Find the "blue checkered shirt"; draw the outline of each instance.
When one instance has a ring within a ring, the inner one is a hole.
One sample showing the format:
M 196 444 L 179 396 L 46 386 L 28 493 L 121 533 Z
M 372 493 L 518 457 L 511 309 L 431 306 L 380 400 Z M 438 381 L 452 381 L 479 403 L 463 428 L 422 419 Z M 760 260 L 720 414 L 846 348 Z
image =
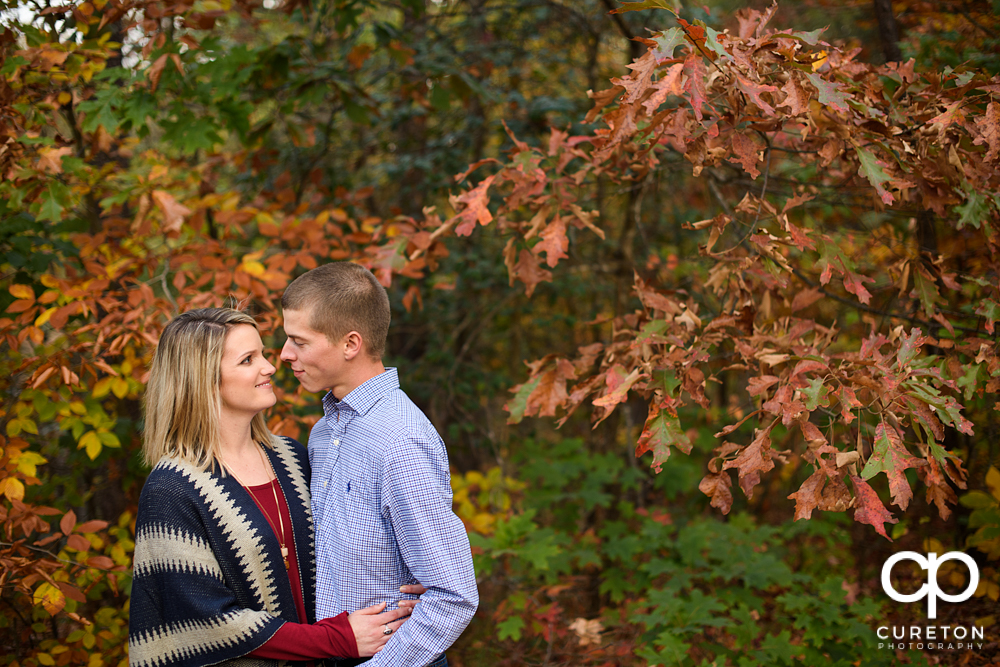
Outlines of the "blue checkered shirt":
M 323 398 L 324 416 L 312 429 L 308 443 L 312 472 L 311 486 L 317 562 L 317 620 L 387 601 L 390 610 L 405 596 L 398 590 L 401 585 L 420 583 L 428 589 L 413 613 L 387 645 L 367 664 L 420 667 L 428 664 L 455 641 L 471 621 L 479 602 L 469 542 L 462 523 L 453 512 L 447 451 L 433 425 L 399 387 L 396 369 L 392 368 L 362 384 L 338 401 L 330 392 Z

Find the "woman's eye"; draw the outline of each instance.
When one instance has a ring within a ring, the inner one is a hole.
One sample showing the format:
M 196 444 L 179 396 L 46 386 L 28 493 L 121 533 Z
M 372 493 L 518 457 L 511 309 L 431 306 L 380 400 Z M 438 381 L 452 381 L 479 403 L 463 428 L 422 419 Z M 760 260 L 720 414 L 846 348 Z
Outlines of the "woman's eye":
M 252 356 L 253 355 L 249 356 L 242 361 L 242 363 L 247 364 L 249 364 L 252 360 Z

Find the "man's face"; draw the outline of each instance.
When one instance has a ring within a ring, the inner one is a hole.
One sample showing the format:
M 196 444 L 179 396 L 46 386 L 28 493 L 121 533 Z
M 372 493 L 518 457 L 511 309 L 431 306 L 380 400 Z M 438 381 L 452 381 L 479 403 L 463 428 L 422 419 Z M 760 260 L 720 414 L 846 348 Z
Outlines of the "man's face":
M 280 358 L 289 364 L 300 383 L 308 392 L 318 392 L 333 388 L 344 381 L 347 367 L 342 346 L 332 343 L 324 334 L 310 327 L 312 313 L 310 308 L 305 310 L 287 310 L 283 311 L 284 329 L 287 339 L 281 351 Z

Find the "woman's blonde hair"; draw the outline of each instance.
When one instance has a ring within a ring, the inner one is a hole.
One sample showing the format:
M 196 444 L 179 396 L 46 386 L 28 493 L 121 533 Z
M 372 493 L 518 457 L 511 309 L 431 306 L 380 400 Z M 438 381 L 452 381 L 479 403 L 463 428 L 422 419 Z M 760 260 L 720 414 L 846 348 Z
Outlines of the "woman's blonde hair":
M 153 356 L 145 396 L 145 419 L 143 453 L 145 463 L 152 467 L 163 457 L 176 457 L 203 469 L 214 468 L 221 455 L 221 366 L 226 335 L 232 327 L 239 325 L 257 326 L 255 320 L 244 312 L 228 308 L 206 308 L 185 312 L 174 319 L 164 328 Z M 257 413 L 251 423 L 251 438 L 270 447 L 273 441 L 262 412 Z

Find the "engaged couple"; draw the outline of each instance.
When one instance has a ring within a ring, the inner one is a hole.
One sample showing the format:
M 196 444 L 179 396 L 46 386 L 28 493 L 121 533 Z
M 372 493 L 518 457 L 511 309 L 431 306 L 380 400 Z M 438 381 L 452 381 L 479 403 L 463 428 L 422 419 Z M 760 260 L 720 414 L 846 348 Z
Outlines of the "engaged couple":
M 338 667 L 361 664 L 416 667 L 448 665 L 445 652 L 470 622 L 479 603 L 469 543 L 463 524 L 453 512 L 446 446 L 430 422 L 400 388 L 397 371 L 381 364 L 391 315 L 387 293 L 370 272 L 357 264 L 345 262 L 322 265 L 291 282 L 281 299 L 286 340 L 280 356 L 308 392 L 323 392 L 323 417 L 312 427 L 307 448 L 292 439 L 276 437 L 267 430 L 264 412 L 277 402 L 270 381 L 276 367 L 267 360 L 255 321 L 246 313 L 222 307 L 185 312 L 166 325 L 154 354 L 145 399 L 144 457 L 152 468 L 139 501 L 130 610 L 129 663 L 136 666 L 268 665 L 293 660 Z

